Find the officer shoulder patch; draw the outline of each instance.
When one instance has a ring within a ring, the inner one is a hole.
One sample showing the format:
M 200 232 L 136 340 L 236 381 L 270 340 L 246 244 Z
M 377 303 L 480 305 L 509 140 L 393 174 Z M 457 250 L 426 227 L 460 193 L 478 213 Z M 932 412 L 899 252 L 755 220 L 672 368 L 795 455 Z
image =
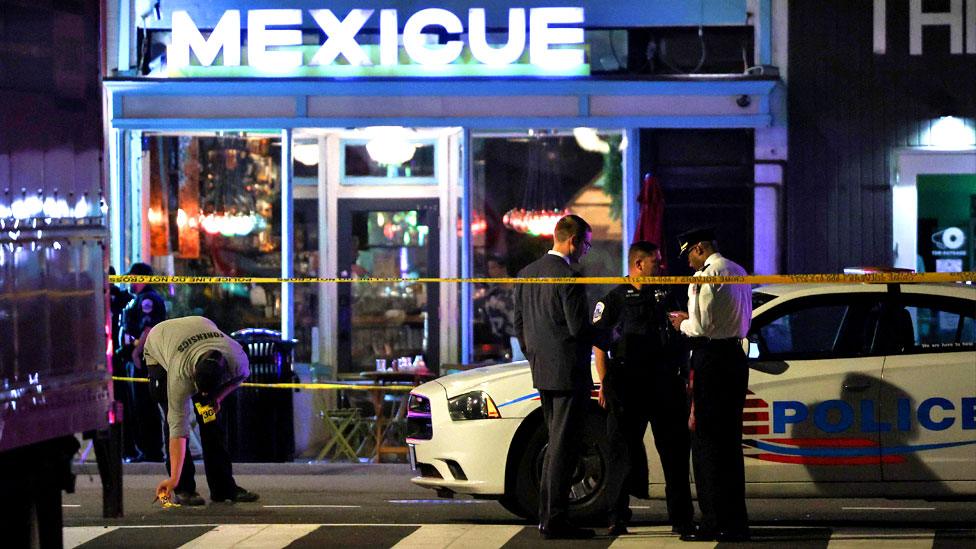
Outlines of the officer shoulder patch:
M 593 314 L 592 322 L 596 323 L 602 319 L 602 316 L 605 309 L 605 304 L 601 301 L 596 304 Z
M 141 305 L 140 303 L 142 312 L 147 314 L 152 312 L 154 305 L 152 300 L 147 298 L 142 300 Z

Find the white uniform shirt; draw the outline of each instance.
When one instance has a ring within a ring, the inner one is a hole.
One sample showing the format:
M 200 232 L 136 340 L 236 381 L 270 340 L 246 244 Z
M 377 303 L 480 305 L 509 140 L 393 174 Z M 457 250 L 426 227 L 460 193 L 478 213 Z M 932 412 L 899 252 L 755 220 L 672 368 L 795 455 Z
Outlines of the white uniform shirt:
M 681 332 L 690 337 L 706 337 L 712 339 L 741 338 L 746 337 L 751 323 L 752 307 L 750 286 L 746 284 L 691 284 L 688 293 L 688 310 L 689 318 L 683 321 L 680 326 Z M 746 271 L 739 265 L 725 258 L 720 253 L 714 253 L 708 257 L 702 270 L 696 272 L 693 276 L 747 276 Z
M 197 315 L 166 320 L 154 326 L 147 336 L 144 348 L 146 365 L 160 365 L 167 373 L 167 393 L 169 438 L 188 437 L 191 419 L 194 415 L 191 397 L 197 392 L 194 382 L 194 369 L 200 358 L 210 351 L 220 351 L 227 363 L 226 382 L 242 375 L 245 379 L 249 374 L 249 364 L 246 354 L 240 344 L 221 332 L 211 320 Z

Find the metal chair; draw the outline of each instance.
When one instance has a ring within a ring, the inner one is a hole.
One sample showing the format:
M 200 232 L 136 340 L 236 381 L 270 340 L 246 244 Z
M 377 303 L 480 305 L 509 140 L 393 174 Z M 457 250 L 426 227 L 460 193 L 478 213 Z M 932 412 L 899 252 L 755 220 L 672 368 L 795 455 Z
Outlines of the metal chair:
M 358 461 L 363 448 L 368 444 L 372 436 L 370 422 L 361 416 L 358 408 L 344 408 L 342 409 L 328 409 L 320 411 L 320 416 L 323 420 L 328 436 L 328 440 L 317 456 L 317 460 L 325 459 Z

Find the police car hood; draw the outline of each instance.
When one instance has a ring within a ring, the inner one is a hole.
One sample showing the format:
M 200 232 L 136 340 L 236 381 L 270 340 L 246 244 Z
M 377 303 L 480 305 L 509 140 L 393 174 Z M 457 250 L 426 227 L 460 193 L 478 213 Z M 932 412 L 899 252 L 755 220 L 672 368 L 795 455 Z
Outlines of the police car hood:
M 496 387 L 504 380 L 517 381 L 513 378 L 526 377 L 526 387 L 531 387 L 531 373 L 527 360 L 518 362 L 486 366 L 438 378 L 436 382 L 443 385 L 449 398 L 472 390 L 481 389 L 487 390 L 492 387 Z

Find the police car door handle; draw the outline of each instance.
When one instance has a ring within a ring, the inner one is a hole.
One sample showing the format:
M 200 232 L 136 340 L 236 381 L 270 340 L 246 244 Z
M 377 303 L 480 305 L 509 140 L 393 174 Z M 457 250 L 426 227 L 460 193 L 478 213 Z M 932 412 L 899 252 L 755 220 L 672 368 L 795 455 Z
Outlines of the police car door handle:
M 870 382 L 861 382 L 859 383 L 844 383 L 842 388 L 846 391 L 855 392 L 862 392 L 870 387 Z

